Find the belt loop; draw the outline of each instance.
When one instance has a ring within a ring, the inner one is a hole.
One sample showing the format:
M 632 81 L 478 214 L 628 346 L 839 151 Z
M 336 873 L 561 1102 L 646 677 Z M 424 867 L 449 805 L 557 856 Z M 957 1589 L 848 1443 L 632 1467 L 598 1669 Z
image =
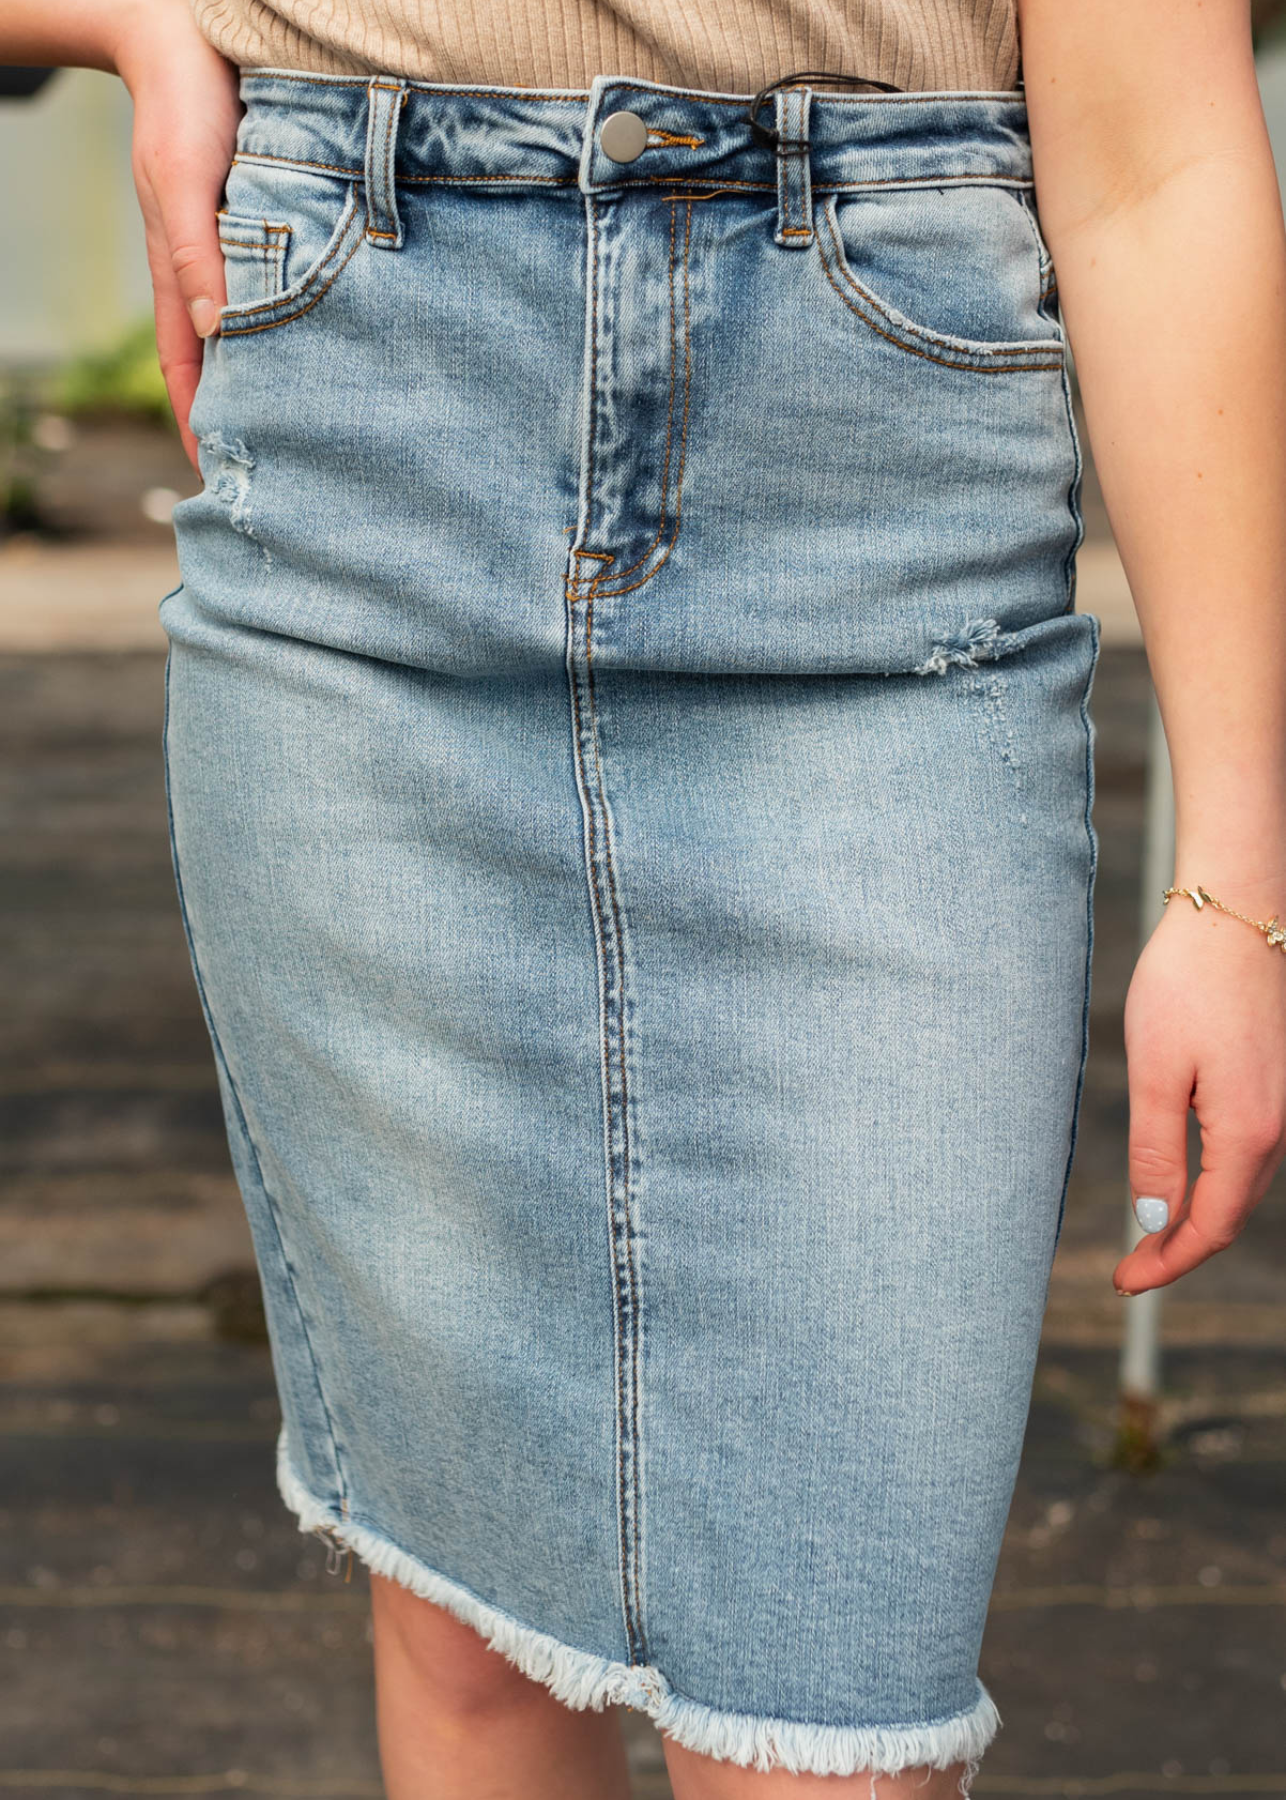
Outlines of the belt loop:
M 373 246 L 388 249 L 400 249 L 405 240 L 396 200 L 395 177 L 398 123 L 408 92 L 406 79 L 390 75 L 376 75 L 368 83 L 368 104 L 364 175 L 367 213 L 366 239 Z
M 778 204 L 775 243 L 786 247 L 807 248 L 812 244 L 814 235 L 809 144 L 810 112 L 812 88 L 779 88 L 774 96 L 775 108 Z

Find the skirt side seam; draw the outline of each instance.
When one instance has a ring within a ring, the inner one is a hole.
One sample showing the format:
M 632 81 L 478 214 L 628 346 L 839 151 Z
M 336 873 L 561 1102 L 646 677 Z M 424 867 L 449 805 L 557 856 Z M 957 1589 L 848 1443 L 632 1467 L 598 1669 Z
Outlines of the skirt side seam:
M 286 1247 L 277 1205 L 264 1178 L 262 1163 L 215 1021 L 198 955 L 180 864 L 173 804 L 173 786 L 169 752 L 170 684 L 174 650 L 171 646 L 165 662 L 162 743 L 167 826 L 179 912 L 199 1000 L 216 1061 L 263 1200 L 264 1210 L 271 1226 L 307 1354 L 314 1385 L 329 1440 L 330 1451 L 343 1508 L 348 1511 L 348 1490 L 331 1407 L 326 1397 L 309 1322 L 300 1297 L 296 1271 Z

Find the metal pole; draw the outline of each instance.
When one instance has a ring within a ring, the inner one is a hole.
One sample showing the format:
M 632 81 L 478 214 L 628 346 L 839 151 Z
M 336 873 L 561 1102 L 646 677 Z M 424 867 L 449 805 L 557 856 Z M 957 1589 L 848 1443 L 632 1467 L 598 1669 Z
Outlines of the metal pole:
M 1157 1417 L 1161 1383 L 1160 1328 L 1163 1289 L 1151 1290 L 1125 1301 L 1124 1333 L 1119 1370 L 1119 1402 L 1116 1462 L 1136 1470 L 1151 1468 L 1158 1463 Z M 1140 948 L 1155 928 L 1164 909 L 1161 892 L 1173 881 L 1175 842 L 1174 801 L 1170 761 L 1155 691 L 1149 682 L 1149 717 L 1144 849 L 1139 914 Z M 1124 1253 L 1132 1251 L 1144 1236 L 1134 1214 L 1131 1196 L 1127 1185 Z

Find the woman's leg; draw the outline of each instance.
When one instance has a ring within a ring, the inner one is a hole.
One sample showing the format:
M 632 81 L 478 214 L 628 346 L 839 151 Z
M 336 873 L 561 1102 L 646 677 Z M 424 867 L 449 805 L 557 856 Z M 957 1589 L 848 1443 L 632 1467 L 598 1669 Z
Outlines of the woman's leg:
M 628 1800 L 629 1782 L 619 1708 L 574 1711 L 486 1645 L 473 1629 L 392 1581 L 371 1575 L 380 1754 L 388 1800 L 574 1800 Z M 838 1800 L 955 1800 L 966 1764 L 943 1770 L 918 1769 L 895 1775 L 861 1773 L 848 1777 L 797 1775 L 778 1769 L 767 1773 L 700 1755 L 662 1738 L 674 1800 Z
M 474 1630 L 396 1583 L 371 1575 L 379 1746 L 388 1800 L 628 1800 L 629 1781 L 618 1707 L 582 1711 L 569 1708 L 486 1644 Z
M 797 1775 L 778 1769 L 764 1772 L 696 1754 L 666 1739 L 663 1746 L 675 1800 L 949 1800 L 961 1794 L 961 1780 L 968 1766 L 962 1761 L 945 1770 L 915 1769 L 897 1775 L 858 1773 L 848 1777 Z

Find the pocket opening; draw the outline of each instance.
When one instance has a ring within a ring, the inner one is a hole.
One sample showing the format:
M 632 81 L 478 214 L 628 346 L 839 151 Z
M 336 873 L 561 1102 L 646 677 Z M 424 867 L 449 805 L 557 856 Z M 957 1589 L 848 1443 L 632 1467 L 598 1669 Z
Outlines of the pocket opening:
M 1062 334 L 1051 335 L 1043 272 L 1033 248 L 1032 222 L 1023 198 L 997 183 L 897 192 L 833 192 L 819 198 L 817 248 L 828 283 L 851 312 L 877 334 L 906 352 L 945 366 L 993 372 L 1062 368 Z M 987 193 L 981 221 L 991 227 L 990 238 L 972 229 L 970 211 L 942 212 L 936 202 L 953 207 L 959 193 Z M 955 329 L 953 312 L 972 321 L 997 323 L 994 337 Z M 997 196 L 1022 211 L 1023 218 L 988 211 Z M 872 229 L 864 245 L 855 231 L 858 219 L 865 217 Z M 925 195 L 935 195 L 936 219 L 923 211 Z M 936 312 L 933 324 L 919 316 L 923 306 Z M 915 317 L 906 307 L 907 294 L 916 308 Z
M 236 298 L 230 304 L 270 299 L 286 287 L 289 249 L 293 233 L 289 223 L 247 216 L 222 209 L 218 215 L 218 233 L 230 297 L 236 289 Z
M 219 335 L 231 337 L 278 327 L 307 312 L 328 292 L 364 238 L 365 213 L 357 181 L 345 180 L 336 188 L 335 179 L 268 170 L 236 161 L 233 165 L 218 223 L 229 296 L 220 314 Z M 262 203 L 262 213 L 250 211 L 257 201 Z

